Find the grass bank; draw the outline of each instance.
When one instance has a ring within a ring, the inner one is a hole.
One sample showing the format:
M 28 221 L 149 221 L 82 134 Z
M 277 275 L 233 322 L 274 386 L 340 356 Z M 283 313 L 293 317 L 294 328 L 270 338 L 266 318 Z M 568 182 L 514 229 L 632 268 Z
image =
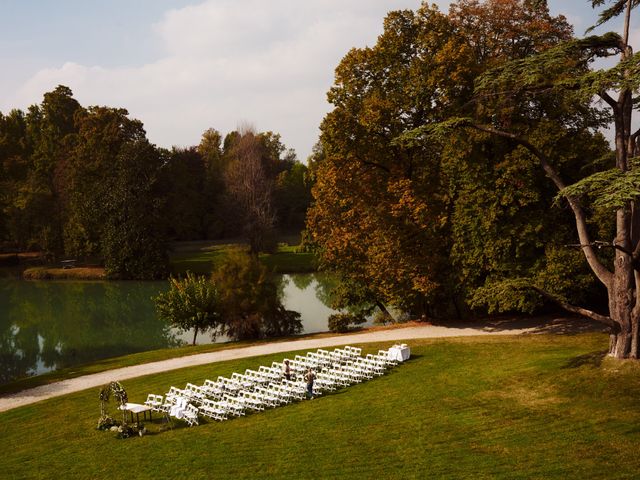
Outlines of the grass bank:
M 40 267 L 33 267 L 25 269 L 22 275 L 23 279 L 28 280 L 103 280 L 107 278 L 103 267 L 76 267 L 72 268 L 50 267 L 42 266 Z
M 223 261 L 230 250 L 244 246 L 242 242 L 222 243 L 207 241 L 200 241 L 196 242 L 179 242 L 170 255 L 169 262 L 170 271 L 174 275 L 185 275 L 187 271 L 202 275 L 208 275 Z M 276 252 L 269 254 L 260 254 L 260 260 L 274 272 L 283 274 L 290 273 L 308 273 L 317 271 L 316 260 L 314 253 L 298 252 L 298 246 L 283 242 L 278 245 Z M 103 280 L 107 278 L 103 267 L 85 267 L 63 268 L 57 265 L 27 267 L 22 273 L 22 277 L 27 280 Z
M 177 424 L 173 430 L 159 431 L 159 424 L 148 425 L 152 434 L 139 438 L 117 441 L 112 434 L 94 430 L 99 411 L 96 389 L 61 397 L 0 414 L 0 434 L 4 444 L 13 446 L 0 456 L 0 470 L 6 478 L 48 478 L 64 471 L 64 478 L 231 478 L 235 479 L 256 478 L 456 478 L 564 478 L 637 478 L 640 458 L 634 454 L 640 438 L 640 365 L 630 362 L 620 363 L 603 357 L 608 338 L 600 333 L 568 336 L 481 337 L 412 341 L 412 359 L 383 377 L 320 398 L 221 423 L 206 423 L 190 429 Z M 282 359 L 280 354 L 171 371 L 125 382 L 131 401 L 142 401 L 149 392 L 165 392 L 170 385 L 181 386 Z M 369 351 L 387 345 L 364 345 Z
M 203 275 L 210 274 L 224 259 L 230 251 L 243 245 L 236 243 L 219 244 L 207 242 L 189 242 L 175 249 L 170 258 L 170 267 L 173 275 L 184 274 L 188 271 Z M 277 273 L 304 273 L 317 271 L 315 254 L 298 251 L 298 246 L 285 243 L 280 243 L 273 254 L 260 254 L 259 259 L 272 270 Z

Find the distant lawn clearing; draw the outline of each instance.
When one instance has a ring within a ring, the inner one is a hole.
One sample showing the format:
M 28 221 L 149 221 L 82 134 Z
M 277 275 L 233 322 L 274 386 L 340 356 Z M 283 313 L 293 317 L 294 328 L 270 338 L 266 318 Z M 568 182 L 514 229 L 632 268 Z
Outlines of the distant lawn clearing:
M 409 341 L 413 358 L 382 377 L 319 398 L 220 423 L 205 423 L 189 429 L 177 420 L 175 429 L 127 440 L 116 440 L 113 434 L 94 430 L 99 413 L 97 388 L 0 413 L 0 437 L 4 446 L 0 469 L 4 478 L 167 478 L 369 478 L 508 478 L 617 478 L 637 478 L 640 465 L 640 364 L 632 362 L 619 363 L 603 357 L 608 338 L 600 333 L 569 336 L 476 337 Z M 179 370 L 123 382 L 132 402 L 142 402 L 148 393 L 164 393 L 170 385 L 180 386 L 270 363 L 291 354 L 278 354 Z M 389 344 L 364 344 L 369 352 Z M 159 422 L 148 427 L 157 433 Z
M 203 242 L 184 245 L 171 254 L 170 259 L 171 270 L 174 275 L 184 274 L 188 271 L 198 274 L 207 275 L 221 263 L 231 249 L 247 246 L 240 244 L 208 244 Z M 297 247 L 281 243 L 274 254 L 260 254 L 260 260 L 275 273 L 309 273 L 317 270 L 315 254 L 310 253 L 298 252 Z

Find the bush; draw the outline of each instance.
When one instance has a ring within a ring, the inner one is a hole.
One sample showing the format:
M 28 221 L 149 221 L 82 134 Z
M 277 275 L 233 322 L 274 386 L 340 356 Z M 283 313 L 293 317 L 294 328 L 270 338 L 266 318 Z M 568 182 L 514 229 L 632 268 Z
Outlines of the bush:
M 328 321 L 328 327 L 330 331 L 339 333 L 343 333 L 349 331 L 351 326 L 359 325 L 366 322 L 366 319 L 361 315 L 354 314 L 350 313 L 337 313 L 329 316 Z
M 216 330 L 221 326 L 222 322 L 218 292 L 214 283 L 204 277 L 200 277 L 188 272 L 186 278 L 169 278 L 170 287 L 168 291 L 160 294 L 154 300 L 158 317 L 173 326 L 186 331 L 194 328 L 193 346 L 196 344 L 197 335 L 199 331 L 213 330 L 215 335 Z

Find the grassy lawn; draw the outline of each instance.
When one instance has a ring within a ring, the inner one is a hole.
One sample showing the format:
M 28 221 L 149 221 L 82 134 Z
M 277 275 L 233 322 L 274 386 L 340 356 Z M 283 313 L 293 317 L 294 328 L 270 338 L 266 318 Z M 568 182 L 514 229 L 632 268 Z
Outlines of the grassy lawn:
M 170 270 L 173 275 L 184 275 L 188 271 L 202 275 L 208 275 L 225 257 L 228 252 L 232 249 L 246 246 L 241 240 L 224 243 L 217 241 L 202 241 L 176 242 L 170 256 Z M 314 253 L 298 252 L 299 236 L 290 235 L 280 237 L 281 242 L 274 254 L 260 254 L 260 260 L 274 272 L 283 274 L 292 273 L 308 273 L 317 271 L 316 258 Z M 79 267 L 64 269 L 58 264 L 54 265 L 30 267 L 23 270 L 22 275 L 25 279 L 32 280 L 65 279 L 74 280 L 105 279 L 104 267 Z M 18 272 L 22 271 L 17 267 L 13 267 Z M 6 256 L 11 259 L 17 255 Z M 0 266 L 2 266 L 2 259 L 0 255 Z M 5 271 L 11 267 L 3 267 Z
M 170 266 L 173 274 L 184 274 L 188 271 L 199 274 L 209 274 L 225 257 L 229 250 L 239 247 L 237 243 L 225 244 L 212 244 L 208 242 L 189 242 L 189 244 L 182 246 L 172 253 L 170 257 Z M 299 253 L 296 246 L 283 243 L 278 246 L 277 252 L 270 254 L 260 254 L 260 260 L 274 271 L 278 273 L 303 273 L 316 271 L 315 256 L 311 253 Z
M 118 441 L 113 434 L 94 430 L 99 413 L 97 389 L 65 396 L 0 414 L 0 437 L 6 447 L 0 457 L 1 478 L 49 478 L 57 474 L 67 478 L 293 478 L 453 478 L 564 478 L 637 478 L 640 458 L 636 453 L 640 437 L 640 364 L 602 359 L 608 339 L 599 333 L 569 336 L 476 337 L 456 339 L 411 341 L 412 358 L 385 376 L 315 399 L 220 423 L 205 423 L 189 429 L 178 422 L 173 430 L 161 431 L 157 422 L 148 426 L 152 433 L 144 437 Z M 284 358 L 279 354 L 172 371 L 124 382 L 131 401 L 141 402 L 149 392 L 162 393 L 171 385 L 182 386 L 188 381 L 196 383 Z M 369 351 L 388 345 L 363 345 Z

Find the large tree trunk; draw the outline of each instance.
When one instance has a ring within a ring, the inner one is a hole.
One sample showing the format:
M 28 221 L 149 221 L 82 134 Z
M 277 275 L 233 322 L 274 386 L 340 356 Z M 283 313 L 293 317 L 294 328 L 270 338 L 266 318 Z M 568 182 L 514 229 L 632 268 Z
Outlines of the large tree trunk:
M 638 344 L 638 317 L 631 318 L 630 325 L 626 325 L 619 332 L 610 334 L 609 355 L 615 358 L 622 359 L 630 358 L 635 359 L 639 359 Z
M 622 249 L 616 249 L 615 266 L 612 283 L 609 287 L 609 313 L 611 318 L 617 325 L 612 331 L 610 337 L 609 355 L 618 358 L 638 358 L 638 323 L 640 315 L 636 303 L 636 278 L 632 255 L 629 254 L 631 245 L 631 212 L 621 208 L 617 213 L 617 236 L 615 242 Z
M 615 358 L 623 359 L 626 358 L 640 358 L 638 349 L 639 341 L 639 323 L 640 319 L 636 313 L 631 311 L 620 304 L 611 305 L 610 301 L 610 312 L 611 318 L 620 326 L 617 328 L 613 328 L 610 334 L 609 355 Z M 620 289 L 612 293 L 612 296 L 619 300 L 621 296 L 624 296 L 624 291 Z

